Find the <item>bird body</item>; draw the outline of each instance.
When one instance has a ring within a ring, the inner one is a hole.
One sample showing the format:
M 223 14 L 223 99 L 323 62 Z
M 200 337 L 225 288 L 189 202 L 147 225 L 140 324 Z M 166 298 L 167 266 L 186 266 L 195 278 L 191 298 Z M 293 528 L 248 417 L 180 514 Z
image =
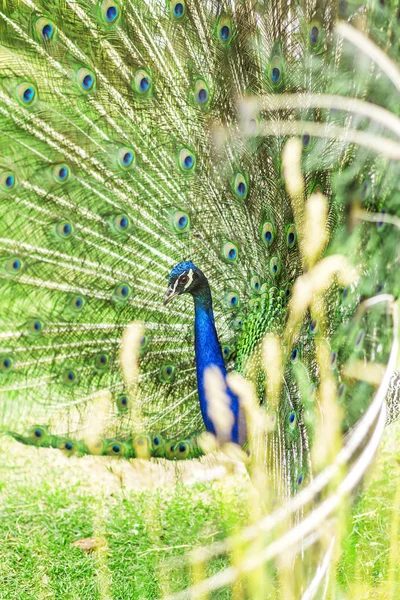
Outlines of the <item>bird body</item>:
M 225 381 L 227 373 L 221 347 L 215 325 L 210 287 L 204 274 L 191 262 L 183 262 L 176 266 L 171 272 L 168 291 L 165 297 L 164 304 L 180 293 L 189 293 L 193 296 L 195 309 L 195 317 L 194 324 L 195 334 L 194 338 L 195 342 L 196 371 L 199 402 L 204 424 L 207 431 L 216 435 L 216 429 L 211 418 L 208 404 L 210 399 L 208 398 L 205 383 L 205 376 L 207 369 L 217 368 Z M 233 418 L 233 424 L 227 440 L 243 445 L 246 441 L 244 430 L 239 434 L 239 398 L 227 387 L 226 392 L 230 400 L 229 408 Z
M 219 370 L 232 421 L 226 439 L 243 445 L 247 438 L 239 399 L 226 382 L 226 374 L 233 369 L 252 382 L 259 403 L 275 423 L 267 445 L 272 466 L 292 492 L 312 476 L 311 446 L 327 414 L 326 397 L 332 397 L 343 412 L 341 429 L 346 432 L 360 418 L 373 395 L 378 377 L 369 379 L 370 365 L 386 365 L 393 329 L 387 300 L 360 309 L 363 299 L 398 292 L 398 233 L 395 217 L 398 207 L 398 93 L 396 85 L 396 47 L 389 42 L 400 30 L 395 8 L 372 2 L 256 1 L 95 1 L 9 0 L 0 10 L 0 418 L 2 429 L 27 445 L 60 448 L 64 453 L 178 459 L 200 456 L 199 436 L 205 429 L 219 436 L 206 379 L 209 367 Z M 126 377 L 124 333 L 132 322 L 143 323 L 144 332 L 130 362 L 138 362 L 138 376 Z M 167 300 L 186 290 L 194 297 L 194 310 L 187 296 L 162 304 L 168 277 Z M 279 349 L 265 358 L 263 341 L 268 334 Z M 400 398 L 395 385 L 390 396 L 393 416 Z

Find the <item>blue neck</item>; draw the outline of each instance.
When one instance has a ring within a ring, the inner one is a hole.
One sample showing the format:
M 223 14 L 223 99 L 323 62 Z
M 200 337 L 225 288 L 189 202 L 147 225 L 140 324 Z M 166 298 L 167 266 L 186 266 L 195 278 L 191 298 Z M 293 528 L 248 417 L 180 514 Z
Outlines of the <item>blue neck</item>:
M 196 295 L 193 294 L 195 305 L 195 343 L 196 365 L 199 398 L 200 406 L 205 426 L 208 431 L 215 434 L 215 429 L 212 421 L 208 414 L 208 404 L 205 392 L 204 383 L 204 374 L 206 369 L 211 366 L 215 366 L 219 368 L 225 380 L 226 377 L 226 370 L 220 345 L 218 339 L 213 316 L 211 293 L 208 284 L 204 283 L 200 289 L 196 290 Z M 227 393 L 231 399 L 231 408 L 235 419 L 231 434 L 231 441 L 239 443 L 239 402 L 237 396 L 233 394 L 229 388 L 227 388 Z

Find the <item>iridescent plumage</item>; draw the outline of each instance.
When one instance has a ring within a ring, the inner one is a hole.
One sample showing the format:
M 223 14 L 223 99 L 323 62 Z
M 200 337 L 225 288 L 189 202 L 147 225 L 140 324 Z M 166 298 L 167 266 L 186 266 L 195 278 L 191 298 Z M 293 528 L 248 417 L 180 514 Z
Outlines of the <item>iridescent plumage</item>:
M 383 292 L 398 294 L 398 229 L 386 219 L 398 213 L 398 90 L 382 66 L 343 38 L 336 28 L 340 20 L 358 28 L 395 61 L 398 57 L 390 42 L 400 31 L 396 8 L 373 2 L 313 2 L 153 1 L 111 2 L 9 0 L 0 11 L 0 259 L 0 418 L 3 429 L 27 444 L 57 447 L 68 453 L 187 458 L 201 454 L 197 436 L 204 430 L 197 392 L 192 305 L 187 297 L 163 307 L 162 303 L 171 267 L 189 259 L 206 275 L 213 299 L 215 322 L 227 370 L 234 369 L 253 381 L 260 403 L 269 408 L 260 344 L 267 332 L 283 337 L 288 317 L 288 305 L 296 279 L 322 258 L 342 254 L 358 273 L 348 287 L 335 277 L 321 298 L 323 319 L 316 319 L 307 307 L 300 332 L 284 350 L 283 386 L 269 448 L 271 461 L 293 488 L 301 484 L 311 469 L 310 449 L 320 398 L 315 339 L 328 346 L 338 401 L 344 408 L 343 431 L 353 426 L 373 395 L 374 385 L 345 375 L 349 359 L 385 365 L 393 327 L 386 309 L 375 309 L 360 319 L 354 317 L 361 299 Z M 122 333 L 133 320 L 145 324 L 139 351 L 139 381 L 134 395 L 126 386 L 120 360 Z M 281 157 L 287 140 L 294 135 L 301 143 L 302 183 L 296 193 L 290 191 L 293 164 L 285 174 Z M 321 224 L 306 214 L 307 199 L 326 197 L 327 213 Z M 322 231 L 326 234 L 312 264 L 304 260 L 306 241 Z M 87 430 L 99 403 L 106 406 L 96 440 L 87 440 Z M 395 379 L 390 395 L 392 415 L 396 415 L 399 395 Z M 383 214 L 381 222 L 368 222 L 368 215 Z

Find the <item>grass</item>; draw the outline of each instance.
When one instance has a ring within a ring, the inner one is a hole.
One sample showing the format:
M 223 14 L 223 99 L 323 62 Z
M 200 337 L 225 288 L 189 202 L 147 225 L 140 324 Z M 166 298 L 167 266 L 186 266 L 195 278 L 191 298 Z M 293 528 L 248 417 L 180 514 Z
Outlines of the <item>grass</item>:
M 74 458 L 68 459 L 58 452 L 25 447 L 1 437 L 0 496 L 0 600 L 56 599 L 97 600 L 150 600 L 184 588 L 191 580 L 185 555 L 191 549 L 225 537 L 238 525 L 248 522 L 249 481 L 243 472 L 229 472 L 233 465 L 219 466 L 210 462 L 216 473 L 227 470 L 223 478 L 210 482 L 196 482 L 202 472 L 200 463 L 161 464 L 113 462 L 96 457 Z M 337 572 L 336 594 L 338 598 L 388 598 L 397 582 L 390 570 L 390 553 L 397 544 L 398 528 L 392 508 L 400 503 L 396 497 L 400 472 L 400 451 L 396 443 L 400 430 L 398 424 L 388 428 L 376 463 L 355 503 Z M 225 556 L 209 563 L 207 574 L 215 573 L 229 564 Z M 209 597 L 222 600 L 234 597 L 230 589 L 222 589 Z M 93 551 L 85 551 L 72 543 L 86 538 Z

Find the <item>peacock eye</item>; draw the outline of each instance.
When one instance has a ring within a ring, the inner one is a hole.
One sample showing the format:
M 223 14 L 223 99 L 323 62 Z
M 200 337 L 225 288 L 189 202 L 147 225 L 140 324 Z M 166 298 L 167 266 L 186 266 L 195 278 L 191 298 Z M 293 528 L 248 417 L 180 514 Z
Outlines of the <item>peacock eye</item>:
M 6 171 L 0 174 L 0 188 L 4 191 L 9 192 L 15 188 L 16 184 L 16 180 L 15 175 L 11 172 Z
M 70 175 L 70 171 L 69 167 L 65 164 L 58 164 L 53 167 L 52 171 L 52 175 L 55 182 L 63 184 L 64 183 L 69 179 Z
M 262 224 L 261 236 L 262 242 L 268 247 L 273 243 L 275 236 L 275 230 L 274 225 L 270 222 L 266 222 Z
M 127 412 L 128 408 L 129 402 L 127 394 L 123 393 L 117 397 L 116 403 L 118 411 L 121 413 Z
M 120 214 L 113 218 L 112 224 L 114 231 L 118 234 L 120 234 L 128 231 L 130 227 L 130 221 L 129 217 L 125 214 Z
M 277 277 L 275 276 L 279 275 L 281 266 L 280 259 L 277 257 L 272 257 L 270 261 L 270 266 L 269 264 L 270 270 L 270 274 L 271 272 L 272 277 Z
M 209 105 L 210 97 L 209 89 L 207 83 L 202 79 L 198 79 L 195 83 L 193 93 L 194 91 L 194 101 L 196 105 L 202 108 L 206 108 Z
M 271 61 L 269 72 L 269 76 L 273 85 L 276 86 L 282 83 L 282 72 L 283 64 L 282 60 L 280 56 L 275 55 Z
M 132 293 L 132 290 L 131 286 L 127 283 L 120 283 L 114 288 L 114 292 L 113 295 L 114 299 L 118 302 L 124 302 L 128 301 Z
M 217 26 L 218 36 L 219 42 L 224 45 L 228 44 L 231 40 L 232 36 L 232 24 L 230 19 L 227 15 L 220 18 Z
M 185 8 L 186 8 L 184 0 L 174 0 L 171 4 L 171 13 L 174 19 L 178 20 L 182 18 L 185 14 Z
M 196 157 L 193 151 L 187 148 L 183 148 L 179 151 L 178 160 L 179 167 L 184 173 L 189 173 L 193 172 L 196 166 Z
M 27 333 L 30 335 L 34 336 L 38 336 L 42 334 L 43 328 L 43 323 L 40 319 L 32 318 L 34 319 L 30 319 L 27 323 Z
M 304 133 L 302 136 L 302 143 L 304 148 L 305 148 L 309 145 L 310 141 L 310 134 L 308 133 Z
M 190 452 L 191 447 L 190 442 L 191 441 L 179 441 L 174 447 L 174 454 L 176 458 L 181 459 L 187 458 Z
M 297 237 L 296 233 L 296 229 L 294 224 L 291 224 L 286 227 L 286 243 L 287 247 L 291 249 L 295 246 Z
M 123 147 L 118 150 L 117 157 L 118 164 L 122 169 L 127 170 L 136 167 L 136 155 L 133 149 L 128 147 Z
M 77 71 L 76 78 L 77 83 L 80 89 L 85 93 L 93 91 L 95 89 L 96 81 L 95 75 L 89 70 L 85 68 L 82 68 Z
M 188 282 L 189 278 L 186 274 L 183 274 L 180 278 L 179 280 L 180 284 L 184 285 Z
M 236 309 L 240 307 L 240 297 L 238 292 L 234 290 L 232 290 L 225 295 L 224 300 L 225 304 L 227 307 L 232 309 Z
M 310 32 L 310 41 L 312 46 L 316 46 L 318 43 L 319 34 L 319 30 L 317 26 L 313 25 Z
M 99 353 L 101 354 L 96 355 L 94 364 L 96 371 L 104 371 L 108 369 L 109 365 L 109 357 L 108 355 L 104 353 Z
M 239 256 L 239 252 L 238 247 L 235 243 L 229 241 L 224 243 L 221 249 L 221 256 L 224 261 L 228 263 L 236 263 L 238 260 Z
M 248 192 L 248 183 L 246 179 L 242 173 L 237 173 L 233 178 L 231 184 L 233 192 L 237 198 L 243 200 L 247 198 Z
M 175 366 L 172 364 L 166 364 L 161 367 L 159 375 L 161 381 L 170 383 L 173 381 L 175 374 Z
M 257 275 L 253 275 L 251 278 L 250 282 L 250 286 L 253 291 L 258 293 L 259 292 L 261 287 L 261 283 L 259 278 Z
M 39 39 L 43 40 L 47 42 L 53 40 L 56 29 L 55 25 L 48 19 L 41 17 L 36 23 L 36 31 Z
M 142 96 L 148 95 L 151 91 L 152 87 L 152 81 L 151 77 L 149 73 L 143 69 L 139 69 L 141 70 L 136 71 L 134 78 L 133 84 L 133 88 L 136 93 Z
M 71 236 L 73 232 L 73 228 L 72 224 L 68 222 L 63 221 L 56 225 L 56 231 L 57 235 L 61 238 L 67 238 Z
M 119 4 L 113 1 L 107 0 L 103 0 L 100 11 L 100 16 L 105 25 L 109 26 L 114 25 L 118 22 L 120 15 L 120 8 Z
M 188 213 L 181 211 L 177 211 L 170 215 L 170 219 L 173 228 L 176 233 L 180 234 L 185 233 L 189 231 L 191 226 L 190 218 Z
M 0 373 L 6 373 L 11 371 L 13 365 L 13 361 L 11 357 L 7 356 L 4 356 L 0 358 Z
M 24 107 L 31 106 L 36 102 L 38 96 L 37 91 L 35 86 L 31 83 L 24 82 L 18 85 L 16 89 L 17 96 L 18 100 Z
M 85 303 L 85 299 L 81 296 L 77 295 L 71 298 L 70 307 L 75 311 L 80 311 L 83 307 Z
M 65 385 L 69 387 L 71 387 L 77 385 L 79 380 L 78 374 L 76 370 L 67 368 L 63 371 L 62 376 L 62 380 Z

